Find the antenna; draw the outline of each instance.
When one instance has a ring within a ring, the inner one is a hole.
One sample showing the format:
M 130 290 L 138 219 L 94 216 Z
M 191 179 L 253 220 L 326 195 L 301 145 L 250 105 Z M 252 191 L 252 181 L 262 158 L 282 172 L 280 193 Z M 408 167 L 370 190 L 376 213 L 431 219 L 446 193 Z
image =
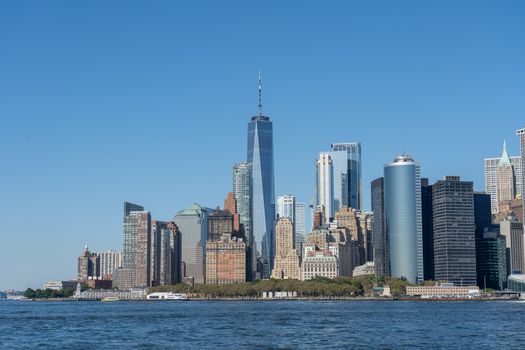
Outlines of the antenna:
M 259 116 L 262 116 L 262 83 L 261 72 L 259 69 L 258 86 L 259 103 L 258 106 L 259 112 Z

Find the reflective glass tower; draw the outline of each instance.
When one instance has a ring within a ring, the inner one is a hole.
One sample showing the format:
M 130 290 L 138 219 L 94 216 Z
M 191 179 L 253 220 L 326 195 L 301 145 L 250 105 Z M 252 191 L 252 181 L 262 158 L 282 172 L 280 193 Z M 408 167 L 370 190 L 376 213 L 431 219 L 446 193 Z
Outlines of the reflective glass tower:
M 401 155 L 384 167 L 384 187 L 385 215 L 389 249 L 390 271 L 392 277 L 404 277 L 411 283 L 423 281 L 423 255 L 422 230 L 421 185 L 419 164 L 407 155 Z
M 332 159 L 334 174 L 334 211 L 338 211 L 341 207 L 346 206 L 359 210 L 362 208 L 362 191 L 361 168 L 361 144 L 355 142 L 351 143 L 336 143 L 331 145 L 331 150 L 330 155 Z
M 275 206 L 274 173 L 273 146 L 273 126 L 270 118 L 262 114 L 261 83 L 261 79 L 259 74 L 259 111 L 258 115 L 251 118 L 248 128 L 247 161 L 252 164 L 252 181 L 253 197 L 252 201 L 253 219 L 253 226 L 252 231 L 256 248 L 265 267 L 263 277 L 268 276 L 274 257 L 274 234 Z

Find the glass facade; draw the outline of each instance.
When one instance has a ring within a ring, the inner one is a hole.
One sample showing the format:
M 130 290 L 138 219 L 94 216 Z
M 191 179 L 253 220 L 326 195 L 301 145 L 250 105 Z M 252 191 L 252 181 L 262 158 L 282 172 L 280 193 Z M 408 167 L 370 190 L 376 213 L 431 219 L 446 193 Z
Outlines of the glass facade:
M 373 234 L 374 254 L 374 269 L 376 274 L 380 276 L 390 276 L 388 250 L 388 240 L 385 221 L 384 198 L 384 178 L 382 177 L 371 182 L 371 200 L 372 210 L 374 214 Z
M 434 257 L 435 279 L 441 281 L 445 281 L 459 285 L 476 285 L 477 281 L 476 272 L 475 220 L 473 183 L 469 181 L 462 181 L 456 176 L 448 176 L 432 185 L 433 226 L 434 230 Z
M 404 155 L 397 158 L 391 163 L 384 166 L 384 184 L 385 212 L 389 251 L 391 277 L 404 277 L 411 283 L 423 281 L 423 259 L 422 236 L 421 195 L 420 170 L 419 165 L 410 157 Z
M 267 275 L 273 263 L 275 242 L 274 237 L 275 205 L 274 174 L 273 145 L 273 127 L 270 118 L 265 116 L 260 115 L 252 118 L 248 126 L 247 161 L 252 164 L 252 185 L 253 195 L 252 199 L 253 221 L 252 232 L 254 239 L 255 246 L 263 261 L 266 266 L 265 270 Z
M 360 210 L 362 206 L 362 186 L 361 163 L 361 143 L 336 143 L 331 145 L 331 150 L 330 154 L 333 162 L 334 176 L 334 212 L 338 211 L 341 207 L 345 206 Z
M 207 235 L 207 216 L 210 209 L 202 207 L 197 204 L 195 204 L 179 212 L 175 216 L 175 222 L 181 234 L 181 263 L 182 277 L 193 277 L 194 283 L 204 283 L 205 279 L 205 254 Z

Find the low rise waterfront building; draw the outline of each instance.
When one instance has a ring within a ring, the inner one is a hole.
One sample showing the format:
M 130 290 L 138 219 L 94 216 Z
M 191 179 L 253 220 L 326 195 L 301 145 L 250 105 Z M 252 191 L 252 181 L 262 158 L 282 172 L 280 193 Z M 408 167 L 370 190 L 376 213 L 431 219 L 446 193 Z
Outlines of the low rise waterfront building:
M 339 266 L 337 257 L 329 250 L 314 250 L 312 251 L 305 251 L 305 253 L 301 267 L 301 280 L 309 280 L 318 277 L 323 277 L 332 279 L 339 276 Z
M 471 298 L 480 296 L 480 290 L 478 286 L 456 286 L 451 283 L 443 283 L 439 285 L 427 286 L 406 286 L 406 295 L 411 296 L 419 296 L 422 298 Z
M 511 274 L 508 278 L 507 285 L 508 283 L 508 289 L 512 291 L 521 293 L 525 293 L 525 274 Z
M 46 289 L 57 290 L 55 291 L 66 289 L 75 290 L 76 287 L 79 282 L 75 280 L 62 281 L 58 280 L 52 280 L 45 283 L 44 283 L 43 287 L 44 291 Z
M 107 298 L 122 300 L 142 300 L 146 298 L 147 293 L 147 289 L 143 288 L 133 288 L 129 289 L 123 290 L 99 289 L 94 289 L 86 290 L 81 292 L 77 291 L 74 296 L 75 299 L 82 300 L 101 300 Z
M 365 264 L 358 266 L 354 268 L 352 276 L 356 277 L 361 276 L 374 275 L 374 262 L 366 262 Z

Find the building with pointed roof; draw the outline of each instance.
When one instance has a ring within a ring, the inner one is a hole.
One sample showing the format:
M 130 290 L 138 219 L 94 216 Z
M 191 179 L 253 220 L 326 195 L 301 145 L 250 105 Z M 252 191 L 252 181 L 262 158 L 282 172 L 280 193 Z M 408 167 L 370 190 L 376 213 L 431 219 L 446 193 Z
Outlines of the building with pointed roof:
M 496 192 L 498 211 L 499 213 L 499 204 L 503 201 L 512 201 L 515 197 L 515 178 L 514 169 L 507 152 L 506 143 L 504 140 L 502 155 L 499 162 L 498 166 L 496 170 Z

